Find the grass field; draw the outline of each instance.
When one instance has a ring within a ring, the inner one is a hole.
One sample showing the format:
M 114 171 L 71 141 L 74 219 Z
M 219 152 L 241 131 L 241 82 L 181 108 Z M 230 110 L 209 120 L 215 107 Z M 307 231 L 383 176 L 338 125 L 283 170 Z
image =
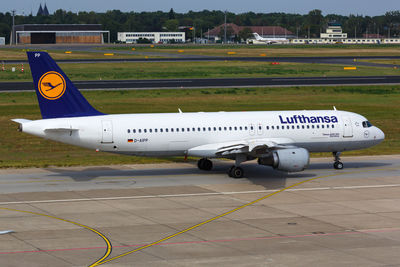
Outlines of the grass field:
M 400 103 L 400 86 L 345 86 L 341 87 L 312 87 L 225 89 L 167 90 L 125 91 L 108 91 L 84 92 L 85 97 L 98 109 L 106 113 L 136 113 L 159 112 L 177 112 L 179 107 L 185 112 L 210 111 L 276 110 L 311 109 L 330 109 L 335 105 L 338 109 L 351 111 L 363 114 L 374 124 L 382 129 L 386 135 L 386 140 L 378 146 L 365 150 L 344 153 L 347 155 L 365 155 L 396 154 L 400 153 L 400 125 L 398 116 Z M 0 99 L 0 167 L 32 167 L 117 164 L 175 161 L 184 159 L 159 159 L 122 156 L 96 152 L 41 139 L 16 131 L 17 125 L 9 120 L 13 118 L 39 119 L 40 115 L 35 93 L 1 93 Z
M 155 52 L 173 54 L 193 55 L 216 56 L 228 56 L 228 52 L 235 52 L 229 56 L 250 57 L 265 56 L 269 57 L 316 56 L 386 56 L 400 56 L 400 45 L 192 45 L 188 44 L 186 45 L 156 45 L 152 48 L 150 45 L 142 46 L 135 46 L 136 51 L 147 52 Z M 107 47 L 107 49 L 116 50 L 130 50 L 133 46 L 121 45 L 119 46 L 115 46 Z
M 222 62 L 164 62 L 126 63 L 98 63 L 60 64 L 60 66 L 69 77 L 73 80 L 103 80 L 126 79 L 197 78 L 219 78 L 242 77 L 254 77 L 313 76 L 321 77 L 328 76 L 346 76 L 387 75 L 400 75 L 400 69 L 361 66 L 354 70 L 344 70 L 342 65 L 314 64 L 292 63 L 281 63 L 278 65 L 272 65 L 267 62 L 220 61 Z M 11 72 L 12 65 L 7 65 L 7 71 L 3 72 L 0 71 L 0 81 L 31 81 L 31 77 L 29 65 L 25 65 L 25 73 L 20 72 L 21 65 L 13 65 L 18 68 L 16 73 Z
M 120 58 L 129 58 L 133 57 L 138 58 L 144 58 L 144 55 L 124 54 L 115 54 L 111 56 L 109 55 L 104 55 L 104 53 L 88 52 L 68 51 L 72 53 L 64 53 L 68 50 L 63 51 L 61 50 L 45 50 L 38 48 L 39 51 L 47 51 L 53 58 L 57 60 L 64 59 L 89 59 Z M 3 60 L 27 60 L 26 51 L 25 49 L 13 48 L 5 48 L 3 46 L 0 50 L 0 62 Z M 29 50 L 33 51 L 37 51 L 34 47 Z

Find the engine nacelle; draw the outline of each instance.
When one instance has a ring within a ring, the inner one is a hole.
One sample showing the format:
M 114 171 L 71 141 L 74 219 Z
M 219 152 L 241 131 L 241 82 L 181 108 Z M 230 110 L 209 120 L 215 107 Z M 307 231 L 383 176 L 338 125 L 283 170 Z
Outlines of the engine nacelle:
M 308 167 L 309 163 L 309 153 L 306 149 L 302 148 L 286 148 L 288 149 L 283 149 L 272 151 L 270 156 L 261 158 L 258 159 L 258 163 L 262 165 L 272 166 L 275 169 L 282 170 L 280 171 L 295 172 L 302 171 Z

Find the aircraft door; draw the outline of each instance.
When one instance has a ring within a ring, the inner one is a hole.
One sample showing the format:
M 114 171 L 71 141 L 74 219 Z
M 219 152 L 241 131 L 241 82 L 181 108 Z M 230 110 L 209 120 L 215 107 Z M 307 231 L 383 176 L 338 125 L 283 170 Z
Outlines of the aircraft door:
M 353 131 L 351 119 L 350 117 L 343 117 L 343 137 L 353 137 Z
M 113 130 L 112 121 L 108 121 L 108 120 L 106 121 L 102 121 L 102 143 L 113 143 Z
M 254 135 L 255 133 L 255 125 L 253 124 L 249 124 L 249 133 L 250 135 Z

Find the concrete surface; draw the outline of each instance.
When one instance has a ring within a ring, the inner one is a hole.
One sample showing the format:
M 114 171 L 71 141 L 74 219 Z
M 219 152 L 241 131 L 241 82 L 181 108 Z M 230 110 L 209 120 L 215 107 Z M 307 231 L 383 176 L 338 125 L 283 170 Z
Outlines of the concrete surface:
M 103 238 L 107 238 L 112 244 L 112 252 L 108 259 L 161 239 L 291 185 L 312 178 L 316 179 L 271 196 L 252 205 L 205 224 L 158 244 L 106 263 L 102 266 L 346 266 L 400 266 L 400 155 L 391 156 L 342 158 L 346 169 L 338 171 L 332 169 L 330 159 L 313 159 L 310 169 L 298 174 L 286 174 L 258 165 L 253 162 L 243 164 L 246 174 L 244 179 L 231 179 L 225 173 L 231 162 L 216 161 L 214 170 L 210 172 L 197 171 L 194 163 L 153 165 L 133 165 L 94 167 L 0 170 L 0 230 L 14 230 L 14 233 L 0 235 L 0 266 L 88 266 L 103 256 L 107 247 Z M 100 235 L 91 230 L 99 230 Z

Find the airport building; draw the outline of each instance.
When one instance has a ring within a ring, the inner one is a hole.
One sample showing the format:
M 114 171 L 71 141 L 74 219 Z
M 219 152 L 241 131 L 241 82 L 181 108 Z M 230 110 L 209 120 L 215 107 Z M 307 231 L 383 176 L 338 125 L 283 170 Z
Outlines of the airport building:
M 14 26 L 11 36 L 15 36 L 15 41 L 11 39 L 11 43 L 18 44 L 73 44 L 71 43 L 80 44 L 100 44 L 104 43 L 104 34 L 107 34 L 107 41 L 110 42 L 110 35 L 109 31 L 104 31 L 101 24 L 26 24 L 22 25 L 18 25 Z
M 137 43 L 139 39 L 146 39 L 152 42 L 153 43 L 184 43 L 185 41 L 185 32 L 118 32 L 117 40 L 120 42 L 125 43 Z
M 343 33 L 342 29 L 341 24 L 337 23 L 329 23 L 325 33 L 320 33 L 320 38 L 296 38 L 291 40 L 290 43 L 295 44 L 356 44 L 400 44 L 400 38 L 386 38 L 383 36 L 376 34 L 363 34 L 363 38 L 347 38 L 347 33 Z

